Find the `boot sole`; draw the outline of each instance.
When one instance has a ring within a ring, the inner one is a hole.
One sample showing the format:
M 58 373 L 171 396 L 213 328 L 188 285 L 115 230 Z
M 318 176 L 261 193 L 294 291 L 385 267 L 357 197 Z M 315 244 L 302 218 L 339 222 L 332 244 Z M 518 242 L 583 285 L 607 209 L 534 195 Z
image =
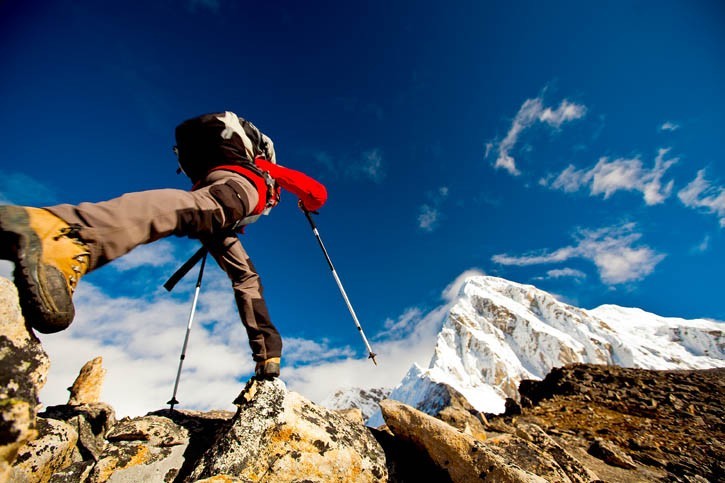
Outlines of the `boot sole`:
M 23 208 L 15 206 L 0 206 L 0 258 L 14 262 L 14 281 L 18 290 L 21 309 L 28 324 L 41 333 L 53 333 L 63 330 L 69 326 L 75 315 L 73 304 L 63 275 L 57 268 L 41 263 L 42 251 L 42 242 L 36 233 L 30 228 L 28 212 Z

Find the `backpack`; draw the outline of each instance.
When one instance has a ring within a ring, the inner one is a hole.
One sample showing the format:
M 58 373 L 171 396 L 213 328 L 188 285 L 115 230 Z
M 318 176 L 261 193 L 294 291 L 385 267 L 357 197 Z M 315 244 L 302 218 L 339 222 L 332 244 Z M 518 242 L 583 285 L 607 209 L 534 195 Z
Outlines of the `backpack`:
M 255 170 L 254 158 L 260 156 L 276 164 L 274 149 L 271 139 L 262 133 L 250 122 L 237 116 L 232 112 L 206 114 L 186 120 L 176 127 L 175 133 L 176 141 L 175 152 L 177 153 L 180 169 L 195 183 L 203 179 L 210 170 L 221 165 L 239 165 Z
M 272 140 L 261 132 L 250 122 L 229 111 L 206 114 L 189 119 L 178 125 L 175 130 L 176 144 L 174 150 L 178 158 L 179 170 L 188 176 L 195 185 L 212 170 L 220 166 L 231 165 L 241 166 L 260 176 L 267 185 L 267 207 L 270 208 L 276 205 L 279 200 L 279 188 L 271 176 L 256 165 L 254 160 L 259 157 L 276 164 L 275 152 Z

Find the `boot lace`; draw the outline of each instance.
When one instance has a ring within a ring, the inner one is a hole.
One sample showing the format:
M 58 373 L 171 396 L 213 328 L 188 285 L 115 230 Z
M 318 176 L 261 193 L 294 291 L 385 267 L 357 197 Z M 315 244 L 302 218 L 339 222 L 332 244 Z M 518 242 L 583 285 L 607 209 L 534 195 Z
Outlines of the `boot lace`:
M 75 292 L 78 283 L 82 275 L 85 274 L 88 269 L 90 261 L 90 252 L 88 251 L 86 243 L 81 239 L 80 235 L 81 225 L 75 224 L 62 228 L 54 238 L 56 241 L 63 237 L 71 239 L 74 243 L 85 250 L 71 258 L 78 263 L 71 266 L 73 273 L 68 278 L 71 293 Z

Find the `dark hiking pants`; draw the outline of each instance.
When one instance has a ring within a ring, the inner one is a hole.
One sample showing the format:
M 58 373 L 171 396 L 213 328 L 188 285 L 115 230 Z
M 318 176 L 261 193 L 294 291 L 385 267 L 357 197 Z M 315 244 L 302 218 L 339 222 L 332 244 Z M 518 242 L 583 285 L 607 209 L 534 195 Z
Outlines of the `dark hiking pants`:
M 257 205 L 258 195 L 253 185 L 239 174 L 225 171 L 216 171 L 209 174 L 198 189 L 192 192 L 173 189 L 161 189 L 126 194 L 118 198 L 98 203 L 82 203 L 76 206 L 65 204 L 46 208 L 69 224 L 81 225 L 80 236 L 88 245 L 91 252 L 89 272 L 127 253 L 135 247 L 172 235 L 183 236 L 200 239 L 230 279 L 241 318 L 247 332 L 254 360 L 258 361 L 281 356 L 282 344 L 281 337 L 271 321 L 264 299 L 260 278 L 236 234 L 230 231 L 233 224 L 248 215 Z

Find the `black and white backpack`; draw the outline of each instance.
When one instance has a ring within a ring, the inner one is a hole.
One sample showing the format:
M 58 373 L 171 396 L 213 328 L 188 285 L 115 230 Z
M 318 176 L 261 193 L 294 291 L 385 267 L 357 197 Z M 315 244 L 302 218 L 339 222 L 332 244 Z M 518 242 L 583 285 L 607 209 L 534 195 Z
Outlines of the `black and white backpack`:
M 176 127 L 175 133 L 176 141 L 175 151 L 178 157 L 179 167 L 195 184 L 202 179 L 214 168 L 224 165 L 235 165 L 242 166 L 264 175 L 254 163 L 255 158 L 261 157 L 276 164 L 274 147 L 271 139 L 260 131 L 250 122 L 229 111 L 225 112 L 206 114 L 186 120 Z

